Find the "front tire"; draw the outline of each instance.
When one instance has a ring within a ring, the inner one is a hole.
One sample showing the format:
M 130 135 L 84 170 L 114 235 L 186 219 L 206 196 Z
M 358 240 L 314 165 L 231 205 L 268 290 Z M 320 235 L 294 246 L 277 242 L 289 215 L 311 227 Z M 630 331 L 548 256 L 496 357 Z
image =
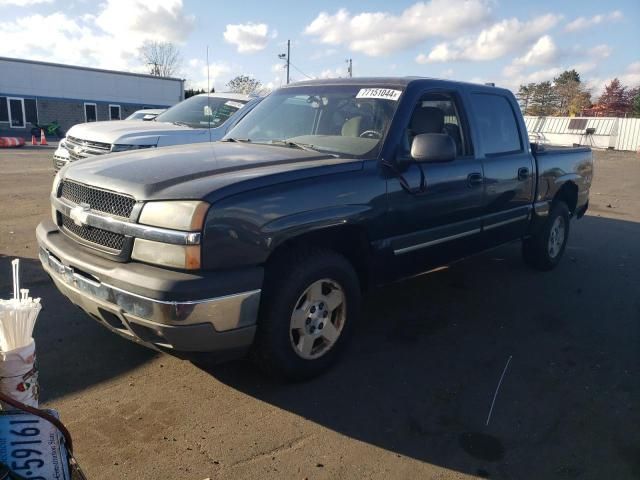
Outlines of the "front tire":
M 541 271 L 550 271 L 558 265 L 564 253 L 569 236 L 570 222 L 570 212 L 565 202 L 559 201 L 553 203 L 548 216 L 545 222 L 537 233 L 531 237 L 523 240 L 523 257 L 526 263 L 530 266 Z
M 254 350 L 259 366 L 274 376 L 296 381 L 312 378 L 327 370 L 340 354 L 348 341 L 360 309 L 360 289 L 357 275 L 349 262 L 342 255 L 323 249 L 301 249 L 282 256 L 267 267 L 263 297 Z

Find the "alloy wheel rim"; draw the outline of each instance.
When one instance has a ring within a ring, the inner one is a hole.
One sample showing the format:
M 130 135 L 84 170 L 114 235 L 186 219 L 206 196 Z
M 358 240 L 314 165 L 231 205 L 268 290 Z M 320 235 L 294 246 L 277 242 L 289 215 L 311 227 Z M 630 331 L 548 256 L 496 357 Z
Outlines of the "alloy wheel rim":
M 548 242 L 548 250 L 549 256 L 553 259 L 557 257 L 561 250 L 565 240 L 565 221 L 563 217 L 560 216 L 555 219 L 550 231 Z
M 291 316 L 289 333 L 291 344 L 297 355 L 304 359 L 316 359 L 326 354 L 335 345 L 341 334 L 346 320 L 346 299 L 343 290 L 338 283 L 330 279 L 322 279 L 312 283 L 302 294 L 296 303 Z

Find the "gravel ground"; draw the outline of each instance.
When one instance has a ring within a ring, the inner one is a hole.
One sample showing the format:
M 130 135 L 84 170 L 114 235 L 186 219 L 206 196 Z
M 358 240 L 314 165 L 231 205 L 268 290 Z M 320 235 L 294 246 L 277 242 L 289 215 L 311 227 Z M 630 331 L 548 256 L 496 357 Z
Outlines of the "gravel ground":
M 0 291 L 5 298 L 10 293 L 10 258 L 22 258 L 24 281 L 45 304 L 36 329 L 43 405 L 58 410 L 75 437 L 77 458 L 90 479 L 202 479 L 206 478 L 341 479 L 371 478 L 622 479 L 640 478 L 640 222 L 640 156 L 630 153 L 596 152 L 596 179 L 588 216 L 572 225 L 570 242 L 563 263 L 552 273 L 532 272 L 521 263 L 519 245 L 508 245 L 434 273 L 379 290 L 366 297 L 364 314 L 349 352 L 333 370 L 319 379 L 296 385 L 281 385 L 260 374 L 251 364 L 242 361 L 206 368 L 144 349 L 106 331 L 60 296 L 38 265 L 34 230 L 39 220 L 49 214 L 48 195 L 52 178 L 51 149 L 28 147 L 0 152 Z M 510 356 L 511 361 L 487 427 L 485 423 L 498 380 Z

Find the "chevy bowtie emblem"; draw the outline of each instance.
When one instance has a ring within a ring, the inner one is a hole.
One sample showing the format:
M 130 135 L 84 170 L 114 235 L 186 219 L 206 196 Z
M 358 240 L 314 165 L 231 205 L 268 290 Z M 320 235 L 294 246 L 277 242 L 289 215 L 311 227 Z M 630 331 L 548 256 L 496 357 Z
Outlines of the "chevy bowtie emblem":
M 70 217 L 74 222 L 78 226 L 84 226 L 87 222 L 88 215 L 90 211 L 90 204 L 83 203 L 75 207 L 70 210 Z

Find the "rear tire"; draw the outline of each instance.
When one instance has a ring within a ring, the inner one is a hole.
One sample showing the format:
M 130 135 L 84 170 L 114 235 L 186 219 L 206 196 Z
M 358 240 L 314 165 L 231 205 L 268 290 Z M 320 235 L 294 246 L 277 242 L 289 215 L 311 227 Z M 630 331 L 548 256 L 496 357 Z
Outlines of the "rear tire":
M 552 204 L 548 217 L 543 225 L 536 234 L 531 237 L 524 240 L 522 246 L 523 260 L 530 266 L 541 271 L 549 271 L 556 267 L 560 261 L 564 253 L 569 236 L 570 224 L 570 213 L 566 204 L 562 201 L 557 201 Z
M 351 264 L 341 255 L 325 249 L 298 249 L 280 257 L 267 267 L 260 314 L 254 347 L 254 357 L 262 369 L 274 376 L 296 381 L 312 378 L 327 370 L 343 350 L 350 336 L 359 313 L 360 305 L 360 290 L 358 278 Z

